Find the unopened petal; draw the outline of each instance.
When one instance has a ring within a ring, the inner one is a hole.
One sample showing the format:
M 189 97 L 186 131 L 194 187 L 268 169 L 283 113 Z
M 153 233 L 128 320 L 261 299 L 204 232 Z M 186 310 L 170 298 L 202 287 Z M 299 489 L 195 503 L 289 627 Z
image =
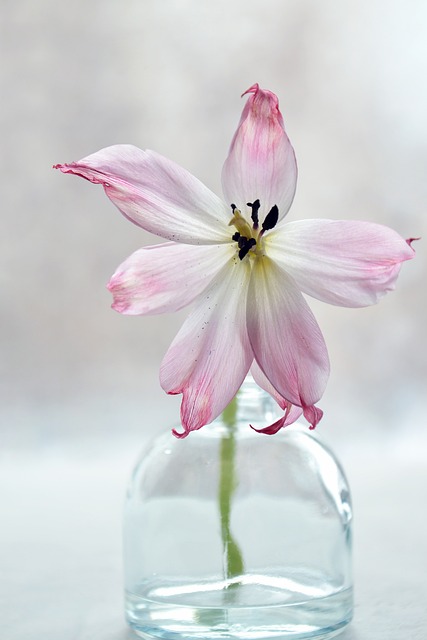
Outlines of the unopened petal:
M 409 243 L 392 229 L 375 223 L 351 221 L 319 220 L 304 220 L 286 224 L 274 231 L 265 239 L 268 255 L 290 274 L 300 289 L 305 293 L 328 303 L 349 307 L 361 307 L 373 304 L 395 287 L 395 283 L 403 261 L 411 259 L 415 254 Z
M 250 265 L 248 261 L 238 261 L 231 259 L 219 273 L 199 298 L 195 309 L 184 323 L 168 351 L 161 365 L 160 379 L 163 389 L 171 394 L 183 394 L 181 409 L 182 432 L 174 431 L 176 436 L 183 437 L 207 424 L 217 417 L 234 397 L 241 385 L 248 371 L 253 358 L 247 335 L 245 319 L 246 309 L 246 298 L 250 274 Z
M 329 374 L 329 361 L 324 339 L 313 315 L 302 295 L 291 278 L 267 257 L 262 257 L 255 262 L 248 294 L 247 311 L 248 334 L 255 358 L 262 371 L 279 394 L 289 402 L 305 409 L 312 406 L 322 397 Z
M 118 208 L 124 216 L 147 231 L 172 241 L 183 242 L 191 244 L 205 244 L 229 242 L 231 233 L 227 226 L 230 218 L 229 208 L 214 194 L 196 178 L 187 171 L 170 160 L 152 151 L 143 151 L 131 145 L 117 145 L 108 147 L 77 162 L 55 166 L 63 172 L 78 175 L 96 184 L 102 184 L 108 197 Z
M 239 125 L 232 141 L 229 153 L 223 168 L 222 179 L 224 194 L 228 204 L 234 203 L 240 209 L 244 211 L 248 202 L 260 201 L 260 221 L 275 204 L 279 210 L 279 219 L 285 216 L 291 205 L 295 193 L 297 177 L 297 168 L 294 151 L 285 132 L 282 115 L 279 109 L 277 96 L 271 92 L 260 89 L 257 83 L 245 93 L 250 94 L 243 111 Z
M 235 250 L 229 245 L 205 245 L 199 246 L 174 243 L 165 243 L 157 245 L 145 247 L 135 252 L 119 266 L 107 286 L 114 298 L 113 307 L 116 311 L 128 315 L 146 315 L 176 311 L 186 306 L 201 293 L 233 254 Z

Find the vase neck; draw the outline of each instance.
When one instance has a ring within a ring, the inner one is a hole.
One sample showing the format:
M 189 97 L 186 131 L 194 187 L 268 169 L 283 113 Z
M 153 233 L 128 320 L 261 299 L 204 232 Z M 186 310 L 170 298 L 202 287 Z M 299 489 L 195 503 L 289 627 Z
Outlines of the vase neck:
M 258 386 L 251 375 L 248 374 L 237 395 L 236 420 L 236 425 L 241 425 L 242 427 L 247 428 L 248 423 L 254 426 L 266 426 L 269 420 L 272 421 L 280 416 L 280 409 L 276 403 L 269 394 Z

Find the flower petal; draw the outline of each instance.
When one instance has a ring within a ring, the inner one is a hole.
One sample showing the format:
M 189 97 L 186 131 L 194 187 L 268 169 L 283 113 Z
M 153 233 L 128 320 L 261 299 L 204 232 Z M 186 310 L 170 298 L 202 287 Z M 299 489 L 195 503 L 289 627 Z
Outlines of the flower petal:
M 281 429 L 291 424 L 297 420 L 300 416 L 302 412 L 301 407 L 299 413 L 294 411 L 291 416 L 291 409 L 296 409 L 296 407 L 289 402 L 289 410 L 290 411 L 286 410 L 284 415 L 275 422 L 268 426 L 264 428 L 257 429 L 252 425 L 249 426 L 258 433 L 269 435 L 275 435 Z
M 374 223 L 351 221 L 319 220 L 304 220 L 286 224 L 271 232 L 265 239 L 267 254 L 289 273 L 303 292 L 321 300 L 335 305 L 351 307 L 360 307 L 374 304 L 389 291 L 393 289 L 403 261 L 411 259 L 415 253 L 410 244 L 392 229 Z
M 228 156 L 223 167 L 222 180 L 225 197 L 228 204 L 234 203 L 243 212 L 246 208 L 246 204 L 259 199 L 261 204 L 260 213 L 261 221 L 275 204 L 279 209 L 279 219 L 285 216 L 291 205 L 295 193 L 297 176 L 297 168 L 294 151 L 286 134 L 276 95 L 268 91 L 260 89 L 257 83 L 243 94 L 251 94 L 245 105 L 238 128 L 233 138 Z
M 278 404 L 285 412 L 281 418 L 265 428 L 257 429 L 250 424 L 251 428 L 260 433 L 271 435 L 275 434 L 281 429 L 293 423 L 302 415 L 303 411 L 301 407 L 293 405 L 278 393 L 264 374 L 255 359 L 251 367 L 251 373 L 258 386 L 259 386 L 272 396 Z
M 265 256 L 255 261 L 249 289 L 247 304 L 247 322 L 249 339 L 257 362 L 262 371 L 279 394 L 289 402 L 303 408 L 304 414 L 314 427 L 322 415 L 319 409 L 315 411 L 312 405 L 320 399 L 325 388 L 329 373 L 329 360 L 322 334 L 310 309 L 292 279 L 270 259 Z
M 128 315 L 148 315 L 176 311 L 186 306 L 202 292 L 235 251 L 233 245 L 203 245 L 199 246 L 174 243 L 165 243 L 157 245 L 145 247 L 135 252 L 119 266 L 107 286 L 114 298 L 112 306 L 118 312 Z
M 107 195 L 124 216 L 147 231 L 170 240 L 192 244 L 205 244 L 229 242 L 231 234 L 227 226 L 230 218 L 230 210 L 224 203 L 195 177 L 175 163 L 152 151 L 143 151 L 131 145 L 117 145 L 106 148 L 79 161 L 70 164 L 56 165 L 62 172 L 76 174 L 94 183 L 103 185 Z
M 241 385 L 250 367 L 253 357 L 247 335 L 245 319 L 247 290 L 250 277 L 250 261 L 237 261 L 231 258 L 200 297 L 194 310 L 184 323 L 168 351 L 161 365 L 160 379 L 163 389 L 171 394 L 183 394 L 181 409 L 181 419 L 184 431 L 173 433 L 178 437 L 185 437 L 189 432 L 200 428 L 218 416 L 234 397 Z

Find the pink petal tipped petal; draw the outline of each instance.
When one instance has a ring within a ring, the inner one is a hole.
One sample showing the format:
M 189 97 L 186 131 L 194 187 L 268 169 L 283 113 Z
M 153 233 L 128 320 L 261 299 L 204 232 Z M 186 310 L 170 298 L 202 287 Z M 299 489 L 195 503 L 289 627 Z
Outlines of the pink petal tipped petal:
M 102 184 L 108 197 L 118 208 L 124 216 L 147 231 L 172 241 L 194 244 L 216 244 L 230 241 L 231 234 L 228 225 L 231 210 L 224 203 L 195 177 L 175 163 L 152 151 L 143 151 L 131 145 L 117 145 L 108 147 L 77 162 L 54 166 L 63 172 L 77 175 L 97 184 Z
M 340 306 L 359 307 L 374 304 L 384 295 L 395 287 L 395 283 L 403 261 L 411 259 L 415 254 L 410 241 L 406 241 L 392 229 L 378 224 L 366 222 L 323 220 L 304 220 L 286 224 L 274 230 L 265 239 L 268 255 L 290 274 L 300 289 L 305 293 L 326 302 Z
M 246 308 L 246 298 L 250 274 L 250 261 L 237 261 L 231 258 L 199 298 L 195 309 L 184 323 L 165 356 L 161 366 L 160 379 L 163 389 L 170 394 L 183 394 L 181 409 L 181 419 L 183 431 L 175 432 L 175 435 L 184 437 L 193 430 L 197 430 L 217 417 L 234 397 L 241 385 L 250 367 L 253 357 L 247 335 L 245 318 Z
M 279 209 L 279 219 L 286 215 L 291 205 L 295 193 L 297 177 L 297 169 L 294 151 L 286 134 L 276 95 L 269 91 L 260 89 L 256 83 L 244 94 L 250 94 L 242 113 L 238 128 L 233 138 L 228 156 L 223 167 L 222 180 L 225 197 L 228 204 L 235 203 L 240 210 L 245 210 L 247 203 L 260 199 L 260 222 L 275 204 Z
M 251 425 L 250 426 L 253 430 L 259 433 L 269 435 L 273 435 L 277 433 L 281 429 L 292 424 L 300 417 L 302 413 L 302 409 L 293 405 L 289 403 L 289 410 L 285 412 L 284 416 L 283 416 L 275 422 L 267 427 L 258 429 Z
M 293 423 L 302 415 L 303 411 L 301 407 L 293 405 L 287 401 L 284 397 L 279 394 L 262 371 L 256 361 L 254 360 L 251 366 L 251 373 L 257 385 L 266 391 L 270 395 L 272 396 L 277 403 L 285 412 L 283 416 L 272 424 L 264 428 L 258 429 L 250 425 L 252 429 L 260 433 L 271 435 L 277 433 L 280 429 Z
M 248 293 L 247 312 L 248 334 L 255 358 L 262 371 L 279 394 L 289 402 L 304 408 L 309 407 L 319 400 L 324 391 L 329 373 L 329 363 L 327 351 L 322 334 L 310 309 L 292 279 L 271 260 L 265 256 L 255 262 Z
M 421 240 L 421 237 L 413 237 L 406 239 L 406 244 L 407 242 L 408 246 L 412 248 L 412 243 L 417 241 Z M 413 250 L 414 252 L 415 254 L 415 250 Z
M 304 416 L 310 425 L 310 429 L 315 429 L 317 425 L 323 416 L 323 411 L 316 406 L 312 405 L 313 406 L 305 406 L 303 410 Z
M 270 395 L 277 403 L 281 409 L 286 410 L 288 407 L 288 401 L 282 396 L 280 394 L 271 383 L 261 369 L 255 359 L 251 366 L 250 372 L 256 384 Z M 302 414 L 302 408 L 301 411 Z
M 205 245 L 199 246 L 174 243 L 164 243 L 158 245 L 145 247 L 135 252 L 119 266 L 107 286 L 114 298 L 112 307 L 118 312 L 128 315 L 146 315 L 176 311 L 186 306 L 202 292 L 235 251 L 231 245 Z

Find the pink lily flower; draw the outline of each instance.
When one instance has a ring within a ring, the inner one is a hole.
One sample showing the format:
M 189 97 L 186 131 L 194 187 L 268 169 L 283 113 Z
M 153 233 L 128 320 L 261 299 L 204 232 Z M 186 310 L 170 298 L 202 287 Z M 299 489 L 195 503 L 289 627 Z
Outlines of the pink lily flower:
M 255 84 L 244 93 L 249 95 L 222 171 L 224 202 L 187 171 L 153 151 L 144 151 L 130 145 L 111 146 L 72 164 L 55 165 L 63 172 L 75 174 L 104 187 L 107 195 L 129 221 L 169 241 L 137 250 L 116 270 L 108 286 L 114 297 L 113 308 L 123 314 L 144 315 L 175 311 L 195 301 L 195 305 L 163 358 L 160 373 L 161 386 L 168 394 L 183 394 L 181 409 L 182 432 L 173 431 L 177 437 L 184 437 L 215 419 L 233 398 L 250 370 L 257 384 L 271 394 L 285 413 L 281 419 L 259 431 L 271 434 L 293 422 L 303 413 L 313 429 L 323 415 L 316 405 L 324 392 L 329 373 L 329 359 L 323 336 L 303 294 L 340 306 L 360 307 L 376 303 L 388 290 L 393 290 L 402 262 L 413 257 L 412 239 L 405 241 L 395 231 L 375 223 L 318 219 L 285 223 L 296 190 L 297 168 L 294 151 L 286 134 L 276 95 Z

